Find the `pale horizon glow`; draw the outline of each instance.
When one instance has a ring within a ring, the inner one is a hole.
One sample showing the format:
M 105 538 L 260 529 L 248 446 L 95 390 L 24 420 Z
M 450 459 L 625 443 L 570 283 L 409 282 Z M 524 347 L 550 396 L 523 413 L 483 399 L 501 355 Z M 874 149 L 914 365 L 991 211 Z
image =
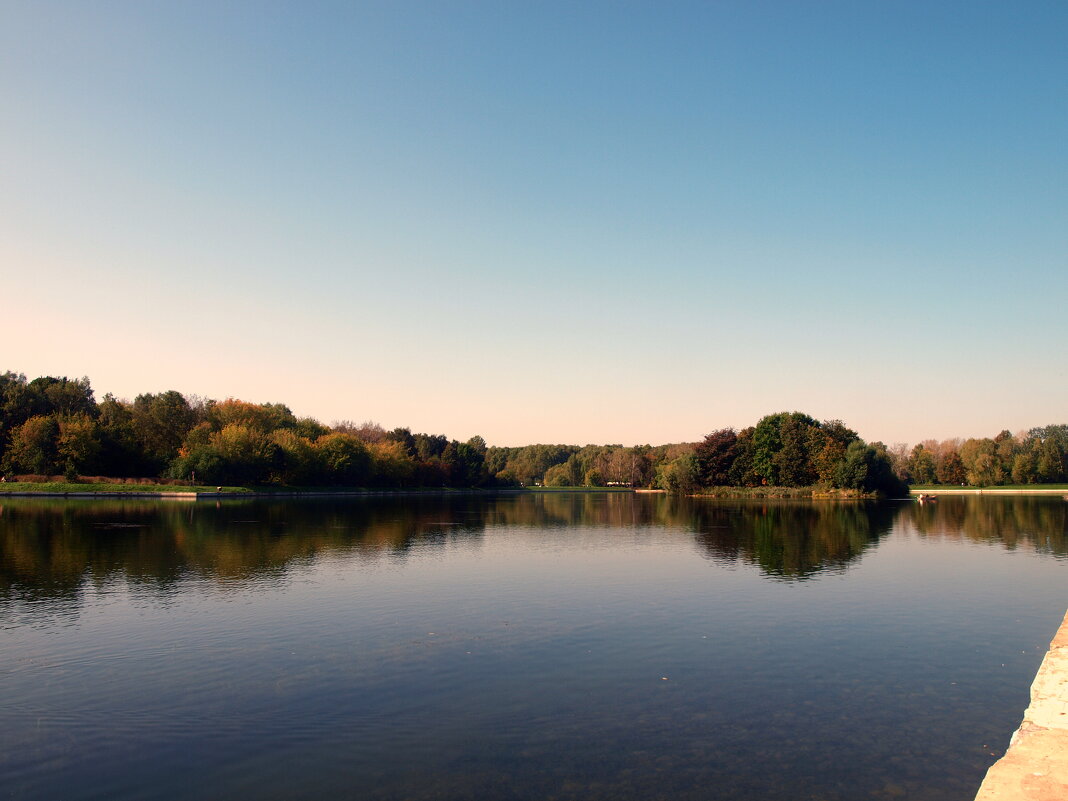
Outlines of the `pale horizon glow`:
M 5 292 L 0 371 L 90 378 L 97 398 L 164 391 L 285 404 L 300 416 L 401 426 L 463 440 L 480 433 L 490 445 L 685 442 L 783 410 L 842 421 L 868 440 L 888 443 L 981 436 L 1068 421 L 1068 147 L 1068 6 L 1062 3 L 586 3 L 84 3 L 0 2 L 0 284 Z

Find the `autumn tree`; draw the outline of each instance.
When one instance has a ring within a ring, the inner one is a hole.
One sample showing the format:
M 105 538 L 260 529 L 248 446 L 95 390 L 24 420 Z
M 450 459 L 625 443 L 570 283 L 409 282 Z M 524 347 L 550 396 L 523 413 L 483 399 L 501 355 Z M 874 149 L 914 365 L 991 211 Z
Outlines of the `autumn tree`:
M 7 469 L 22 472 L 46 475 L 55 474 L 57 457 L 56 444 L 58 425 L 56 418 L 51 415 L 35 415 L 13 429 L 6 454 Z
M 75 476 L 96 467 L 101 445 L 97 423 L 89 414 L 83 412 L 59 417 L 57 421 L 58 427 L 55 444 L 57 463 L 68 476 Z
M 256 404 L 228 397 L 225 401 L 207 403 L 206 416 L 213 429 L 219 431 L 231 425 L 240 425 L 265 435 L 279 429 L 291 429 L 296 427 L 298 421 L 288 407 L 283 404 L 268 403 Z

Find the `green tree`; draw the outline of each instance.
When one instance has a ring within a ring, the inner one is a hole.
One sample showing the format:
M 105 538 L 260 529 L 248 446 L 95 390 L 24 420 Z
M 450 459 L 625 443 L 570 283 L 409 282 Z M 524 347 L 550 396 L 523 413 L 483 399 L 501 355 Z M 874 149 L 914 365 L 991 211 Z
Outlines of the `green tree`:
M 277 429 L 268 436 L 277 448 L 274 477 L 279 483 L 298 486 L 314 484 L 322 472 L 319 454 L 312 441 L 302 436 L 294 429 Z
M 453 469 L 454 486 L 475 487 L 482 485 L 488 477 L 484 468 L 485 464 L 486 446 L 484 441 L 480 436 L 476 436 L 464 443 L 454 443 L 455 465 Z
M 40 413 L 61 416 L 70 416 L 81 414 L 96 417 L 97 409 L 88 377 L 77 379 L 69 379 L 65 377 L 41 377 L 29 382 L 28 389 L 38 397 L 38 407 Z
M 698 488 L 699 474 L 698 458 L 692 453 L 687 453 L 666 462 L 661 463 L 657 468 L 656 481 L 658 488 L 674 493 L 684 494 L 693 492 Z
M 787 413 L 780 413 L 766 416 L 759 421 L 753 433 L 752 462 L 752 469 L 762 484 L 773 485 L 778 485 L 779 481 L 778 469 L 775 458 L 782 447 L 781 425 Z
M 1014 484 L 1034 484 L 1038 477 L 1038 460 L 1035 446 L 1037 442 L 1033 440 L 1028 440 L 1016 451 L 1011 468 L 1011 477 Z
M 918 484 L 932 484 L 936 480 L 934 456 L 923 444 L 917 444 L 912 450 L 909 457 L 908 466 L 913 481 Z
M 1053 439 L 1046 439 L 1040 443 L 1037 453 L 1036 469 L 1039 480 L 1044 483 L 1056 483 L 1065 481 L 1065 455 L 1057 441 Z
M 340 433 L 331 433 L 319 438 L 315 444 L 325 475 L 326 483 L 353 486 L 361 486 L 367 483 L 371 470 L 371 459 L 367 445 L 355 435 Z
M 857 433 L 847 427 L 839 420 L 829 420 L 816 427 L 809 428 L 809 450 L 812 467 L 816 474 L 816 479 L 819 484 L 830 487 L 835 485 L 836 472 L 839 464 L 844 458 L 846 449 L 851 443 L 859 440 Z
M 752 487 L 760 485 L 761 479 L 754 466 L 753 456 L 755 427 L 748 427 L 739 431 L 736 446 L 736 455 L 729 472 L 729 486 Z
M 271 470 L 275 465 L 275 456 L 277 447 L 266 434 L 249 426 L 237 423 L 230 423 L 220 430 L 211 434 L 209 444 L 211 448 L 221 459 L 225 468 L 225 482 L 240 485 L 264 483 L 269 479 Z
M 894 474 L 891 462 L 885 446 L 880 443 L 869 445 L 859 440 L 850 444 L 846 450 L 845 457 L 838 467 L 837 486 L 867 492 L 876 492 L 889 497 L 901 497 L 907 494 L 907 486 Z
M 998 457 L 994 440 L 987 438 L 979 439 L 973 438 L 965 441 L 961 446 L 959 451 L 960 459 L 965 471 L 965 479 L 971 486 L 990 486 L 1002 483 L 1003 477 L 1002 468 Z
M 156 470 L 160 470 L 178 455 L 178 451 L 188 431 L 198 422 L 196 413 L 185 398 L 179 392 L 171 390 L 160 394 L 144 394 L 136 396 L 131 411 L 131 420 L 135 434 L 148 460 Z
M 813 466 L 809 445 L 812 433 L 819 430 L 819 424 L 812 418 L 807 415 L 796 412 L 783 417 L 780 426 L 781 449 L 773 458 L 779 483 L 786 486 L 803 487 L 814 485 L 819 478 Z
M 118 477 L 147 476 L 155 470 L 151 464 L 146 463 L 146 458 L 134 427 L 131 404 L 114 398 L 111 394 L 107 394 L 99 405 L 99 415 L 97 421 L 100 446 L 98 462 L 100 474 Z
M 550 467 L 545 473 L 542 484 L 547 487 L 564 487 L 575 486 L 571 477 L 571 472 L 564 463 Z
M 753 433 L 752 468 L 762 484 L 794 486 L 810 486 L 818 479 L 818 474 L 812 463 L 809 444 L 811 432 L 820 425 L 808 415 L 800 412 L 784 412 L 766 416 L 759 421 Z

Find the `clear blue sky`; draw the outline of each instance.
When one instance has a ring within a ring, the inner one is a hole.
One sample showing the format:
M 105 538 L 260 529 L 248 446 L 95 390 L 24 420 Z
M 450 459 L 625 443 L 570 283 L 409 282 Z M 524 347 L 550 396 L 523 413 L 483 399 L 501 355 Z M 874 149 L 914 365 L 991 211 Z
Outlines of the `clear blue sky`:
M 288 404 L 297 414 L 404 426 L 463 439 L 480 432 L 491 444 L 686 441 L 784 409 L 844 420 L 869 440 L 903 441 L 993 434 L 1068 420 L 1068 2 L 998 2 L 416 3 L 60 2 L 0 0 L 0 283 L 4 295 L 0 370 L 90 377 L 99 397 L 165 390 Z

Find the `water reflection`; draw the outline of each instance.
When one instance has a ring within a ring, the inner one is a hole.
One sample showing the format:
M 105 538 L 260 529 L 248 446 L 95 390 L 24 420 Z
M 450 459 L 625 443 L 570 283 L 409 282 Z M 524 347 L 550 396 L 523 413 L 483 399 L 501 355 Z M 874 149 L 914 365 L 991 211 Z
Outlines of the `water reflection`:
M 1019 719 L 1035 669 L 1062 614 L 1066 506 L 1055 498 L 943 499 L 937 505 L 770 501 L 737 502 L 603 493 L 212 503 L 0 499 L 0 690 L 0 768 L 10 798 L 186 799 L 196 797 L 427 799 L 653 798 L 758 800 L 896 798 L 938 801 L 970 797 Z
M 1010 550 L 1024 547 L 1059 557 L 1068 556 L 1068 503 L 1061 498 L 1045 496 L 1000 496 L 944 496 L 932 504 L 910 504 L 903 510 L 898 523 L 904 530 L 925 538 L 941 538 L 953 540 L 969 540 L 977 543 L 998 544 Z
M 742 505 L 698 504 L 693 509 L 694 527 L 698 541 L 712 558 L 721 562 L 742 562 L 758 565 L 767 576 L 787 580 L 801 580 L 829 570 L 839 572 L 890 532 L 900 507 L 873 503 L 802 503 L 786 502 Z
M 350 500 L 282 501 L 232 501 L 216 504 L 163 502 L 148 500 L 66 500 L 10 499 L 0 502 L 0 605 L 60 598 L 75 603 L 85 587 L 121 580 L 165 595 L 179 581 L 192 577 L 233 584 L 282 582 L 293 567 L 340 551 L 359 560 L 403 559 L 415 548 L 431 551 L 459 540 L 478 542 L 489 528 L 548 529 L 595 527 L 668 530 L 692 536 L 705 554 L 715 562 L 755 565 L 769 578 L 801 581 L 827 571 L 842 571 L 896 527 L 921 537 L 963 539 L 1015 548 L 1023 546 L 1062 557 L 1068 552 L 1068 505 L 1059 499 L 1022 496 L 997 498 L 947 497 L 932 505 L 779 501 L 736 502 L 623 494 L 558 494 L 476 497 L 419 496 Z

